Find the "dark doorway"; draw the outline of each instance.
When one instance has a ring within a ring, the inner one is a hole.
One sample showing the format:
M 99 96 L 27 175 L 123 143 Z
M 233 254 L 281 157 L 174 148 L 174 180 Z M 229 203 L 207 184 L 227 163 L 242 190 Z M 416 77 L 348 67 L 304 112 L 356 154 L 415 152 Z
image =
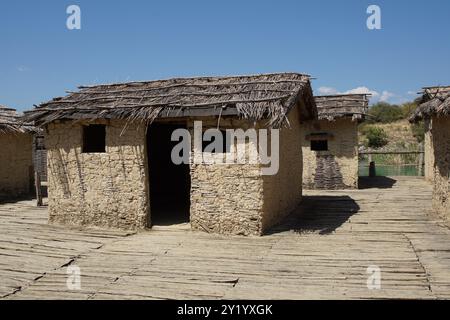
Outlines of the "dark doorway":
M 182 164 L 178 165 L 174 164 L 171 158 L 171 153 L 174 146 L 180 142 L 171 140 L 171 136 L 173 131 L 180 128 L 186 129 L 186 126 L 180 125 L 155 123 L 148 127 L 147 138 L 147 148 L 150 196 L 150 219 L 152 225 L 169 225 L 189 222 L 190 194 L 190 189 L 191 185 L 190 176 L 189 164 Z

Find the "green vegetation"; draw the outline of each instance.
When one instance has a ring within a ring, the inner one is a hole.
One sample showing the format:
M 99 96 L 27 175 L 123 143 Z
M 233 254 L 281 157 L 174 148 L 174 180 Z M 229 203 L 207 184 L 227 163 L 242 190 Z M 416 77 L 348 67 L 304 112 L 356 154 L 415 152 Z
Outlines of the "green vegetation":
M 365 145 L 372 148 L 381 148 L 388 144 L 402 144 L 405 148 L 407 144 L 402 140 L 402 136 L 392 134 L 392 130 L 395 124 L 401 122 L 406 123 L 411 114 L 417 107 L 417 102 L 408 102 L 401 105 L 390 104 L 385 102 L 378 102 L 370 107 L 366 123 L 360 126 L 360 133 L 366 138 Z M 423 142 L 424 138 L 424 125 L 421 121 L 420 123 L 404 126 L 403 127 L 405 136 L 408 135 L 414 137 L 417 143 Z M 380 125 L 387 125 L 380 129 Z
M 359 126 L 360 144 L 364 149 L 401 150 L 417 151 L 421 149 L 420 143 L 424 140 L 424 123 L 410 124 L 408 120 L 411 114 L 417 107 L 416 102 L 410 102 L 400 105 L 396 105 L 380 102 L 370 107 L 367 121 Z M 419 161 L 419 155 L 415 154 L 373 154 L 370 159 L 377 164 L 378 172 L 382 174 L 416 174 L 417 168 Z M 369 159 L 367 155 L 360 155 L 360 173 L 364 175 L 367 170 Z
M 402 110 L 399 106 L 389 104 L 384 102 L 380 102 L 373 105 L 369 110 L 369 114 L 368 123 L 388 123 L 400 120 L 404 118 Z
M 383 147 L 388 144 L 389 140 L 388 141 L 388 136 L 387 134 L 382 128 L 374 126 L 366 126 L 364 129 L 363 133 L 365 136 L 367 140 L 367 146 L 370 148 L 379 148 Z
M 370 107 L 369 112 L 369 116 L 368 123 L 389 123 L 408 118 L 411 114 L 417 107 L 417 104 L 414 102 L 408 102 L 401 105 L 390 104 L 385 102 L 379 102 Z

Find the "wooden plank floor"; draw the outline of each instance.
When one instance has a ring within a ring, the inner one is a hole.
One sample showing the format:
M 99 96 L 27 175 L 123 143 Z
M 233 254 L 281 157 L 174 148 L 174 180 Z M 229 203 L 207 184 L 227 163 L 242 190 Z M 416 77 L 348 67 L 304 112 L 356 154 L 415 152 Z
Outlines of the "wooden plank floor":
M 160 228 L 135 234 L 113 231 L 93 230 L 83 231 L 46 225 L 46 210 L 34 208 L 32 202 L 28 201 L 0 205 L 0 296 L 4 299 L 271 299 L 327 299 L 418 298 L 429 299 L 450 298 L 450 230 L 431 212 L 431 187 L 420 178 L 381 178 L 372 183 L 362 182 L 364 189 L 351 191 L 305 191 L 304 203 L 288 218 L 264 237 L 229 237 L 189 231 L 186 227 Z M 68 265 L 77 265 L 81 271 L 81 290 L 69 290 L 66 286 Z M 367 289 L 367 267 L 374 265 L 381 269 L 381 290 Z

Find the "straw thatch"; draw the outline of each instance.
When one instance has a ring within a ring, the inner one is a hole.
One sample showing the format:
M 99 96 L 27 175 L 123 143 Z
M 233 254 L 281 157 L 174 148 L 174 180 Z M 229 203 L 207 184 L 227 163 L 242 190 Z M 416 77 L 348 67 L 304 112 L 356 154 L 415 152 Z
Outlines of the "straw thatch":
M 42 126 L 57 120 L 67 119 L 71 120 L 84 119 L 126 119 L 132 121 L 137 120 L 150 123 L 157 118 L 179 117 L 214 116 L 237 116 L 244 119 L 253 120 L 269 119 L 267 125 L 273 127 L 280 127 L 285 123 L 287 114 L 296 103 L 303 99 L 306 110 L 302 110 L 303 116 L 311 118 L 315 116 L 315 107 L 308 75 L 293 73 L 279 73 L 247 76 L 180 78 L 153 81 L 110 84 L 90 86 L 81 86 L 79 92 L 69 92 L 67 96 L 55 99 L 35 107 L 32 111 L 26 112 L 24 119 Z
M 351 118 L 355 121 L 363 121 L 368 112 L 368 94 L 343 94 L 341 95 L 317 96 L 315 98 L 317 107 L 319 120 L 326 120 L 333 121 L 339 118 Z
M 23 123 L 20 119 L 19 115 L 15 109 L 10 108 L 0 105 L 0 133 L 20 133 L 31 132 L 36 129 L 28 123 Z
M 410 117 L 410 122 L 417 122 L 426 118 L 429 118 L 434 115 L 441 116 L 450 116 L 450 86 L 437 86 L 435 87 L 429 87 L 423 88 L 422 96 L 419 100 L 420 105 L 419 106 Z

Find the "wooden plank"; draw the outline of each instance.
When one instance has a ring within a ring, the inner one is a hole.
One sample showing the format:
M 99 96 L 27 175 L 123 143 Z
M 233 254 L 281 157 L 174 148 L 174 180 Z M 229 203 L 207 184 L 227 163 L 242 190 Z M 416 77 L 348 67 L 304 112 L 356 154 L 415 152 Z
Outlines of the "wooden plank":
M 433 212 L 431 206 L 431 188 L 423 179 L 412 177 L 394 177 L 395 182 L 388 188 L 375 178 L 363 190 L 305 191 L 303 204 L 281 224 L 263 237 L 224 236 L 191 231 L 187 228 L 167 227 L 132 234 L 110 230 L 86 230 L 47 225 L 47 208 L 36 208 L 31 200 L 0 205 L 0 297 L 7 299 L 389 299 L 433 299 L 450 297 L 450 231 Z M 380 267 L 382 278 L 380 290 L 368 290 L 367 285 L 367 268 L 372 264 Z M 81 290 L 68 290 L 67 285 L 67 265 L 77 265 L 81 271 Z

